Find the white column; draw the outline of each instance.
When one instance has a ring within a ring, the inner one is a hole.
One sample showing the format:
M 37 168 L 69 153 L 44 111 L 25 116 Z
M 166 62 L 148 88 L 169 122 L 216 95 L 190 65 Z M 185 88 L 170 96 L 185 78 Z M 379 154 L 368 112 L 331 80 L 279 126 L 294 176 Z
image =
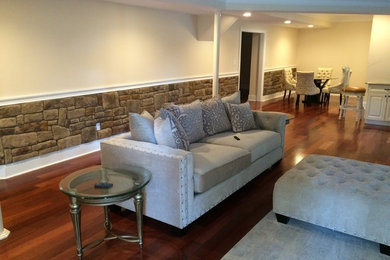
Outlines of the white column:
M 8 237 L 8 236 L 10 232 L 11 231 L 9 231 L 3 227 L 2 215 L 1 208 L 1 204 L 0 206 L 0 240 L 2 240 Z
M 220 42 L 220 27 L 221 13 L 222 12 L 218 11 L 214 13 L 214 31 L 213 52 L 213 77 L 212 96 L 214 97 L 218 95 L 219 91 L 219 62 Z

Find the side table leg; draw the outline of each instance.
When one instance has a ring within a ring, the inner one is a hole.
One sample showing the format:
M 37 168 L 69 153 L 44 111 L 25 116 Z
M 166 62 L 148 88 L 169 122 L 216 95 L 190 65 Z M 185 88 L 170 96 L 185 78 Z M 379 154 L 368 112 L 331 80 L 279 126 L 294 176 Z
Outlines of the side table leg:
M 73 224 L 75 234 L 76 242 L 77 255 L 79 259 L 82 259 L 83 252 L 82 251 L 81 232 L 81 209 L 80 205 L 77 204 L 77 202 L 76 198 L 71 198 L 71 203 L 69 204 L 70 208 L 70 212 Z
M 108 206 L 104 206 L 104 209 L 105 221 L 104 225 L 107 235 L 109 234 L 112 228 L 112 227 L 109 217 L 109 210 Z
M 143 230 L 142 232 L 143 224 L 143 199 L 142 194 L 140 191 L 134 198 L 134 204 L 136 212 L 137 221 L 137 225 L 139 242 L 140 247 L 142 247 L 143 243 Z

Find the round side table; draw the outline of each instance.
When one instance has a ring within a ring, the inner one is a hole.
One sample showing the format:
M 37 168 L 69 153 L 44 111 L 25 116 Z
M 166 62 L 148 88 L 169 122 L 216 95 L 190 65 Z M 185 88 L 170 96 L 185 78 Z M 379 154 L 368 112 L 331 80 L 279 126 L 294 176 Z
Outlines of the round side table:
M 77 254 L 80 260 L 85 250 L 93 248 L 107 240 L 118 239 L 124 240 L 130 242 L 138 242 L 141 248 L 143 243 L 142 230 L 142 222 L 143 202 L 142 189 L 150 181 L 151 173 L 147 170 L 139 167 L 129 166 L 124 169 L 107 169 L 100 166 L 94 166 L 72 173 L 61 180 L 59 187 L 62 192 L 69 196 L 70 200 L 70 212 L 74 228 L 76 242 Z M 111 232 L 111 223 L 109 219 L 109 211 L 108 206 L 124 201 L 133 198 L 134 202 L 137 220 L 137 227 L 138 235 L 117 235 Z M 81 205 L 85 205 L 104 206 L 105 221 L 104 225 L 106 232 L 106 236 L 102 238 L 82 246 L 81 231 Z

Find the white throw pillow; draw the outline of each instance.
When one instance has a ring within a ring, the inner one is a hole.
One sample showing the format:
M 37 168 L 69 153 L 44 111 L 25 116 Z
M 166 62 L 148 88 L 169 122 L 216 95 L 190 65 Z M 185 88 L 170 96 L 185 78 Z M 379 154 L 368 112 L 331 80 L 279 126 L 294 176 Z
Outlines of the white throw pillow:
M 152 143 L 156 143 L 156 140 L 154 134 L 154 125 L 153 127 L 154 121 L 153 116 L 148 112 L 144 110 L 141 114 L 133 113 L 129 113 L 129 124 L 131 135 L 133 140 L 140 141 L 148 142 Z

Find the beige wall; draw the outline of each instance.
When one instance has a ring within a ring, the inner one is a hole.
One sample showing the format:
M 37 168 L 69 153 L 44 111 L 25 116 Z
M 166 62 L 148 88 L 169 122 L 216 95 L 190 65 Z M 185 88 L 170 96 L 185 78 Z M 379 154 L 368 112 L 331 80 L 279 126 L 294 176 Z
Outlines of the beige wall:
M 298 35 L 297 62 L 298 70 L 311 71 L 316 71 L 318 67 L 333 67 L 333 76 L 337 78 L 334 83 L 338 82 L 341 78 L 341 66 L 348 66 L 353 70 L 350 82 L 350 85 L 365 86 L 367 69 L 368 53 L 371 29 L 371 22 L 350 22 L 348 23 L 335 23 L 332 27 L 324 29 L 300 29 Z
M 297 55 L 296 50 L 298 46 L 298 30 L 289 28 L 277 27 L 268 27 L 266 37 L 266 56 L 265 69 L 278 68 L 288 66 L 292 66 L 296 65 Z
M 90 0 L 33 0 L 2 0 L 0 5 L 0 100 L 54 94 L 88 91 L 98 89 L 105 89 L 112 86 L 122 86 L 212 75 L 212 55 L 213 47 L 211 41 L 197 41 L 196 36 L 196 24 L 193 16 L 186 14 Z M 220 62 L 220 73 L 238 73 L 239 59 L 240 30 L 245 29 L 266 33 L 265 70 L 295 64 L 296 52 L 297 30 L 279 27 L 269 26 L 257 23 L 238 22 L 221 35 Z
M 212 41 L 197 41 L 194 19 L 191 15 L 89 0 L 33 0 L 1 0 L 0 8 L 0 99 L 23 96 L 39 95 L 52 93 L 76 91 L 112 86 L 211 75 L 212 71 Z M 221 41 L 221 73 L 237 72 L 237 57 L 238 41 L 231 38 L 237 36 L 234 31 L 223 34 Z
M 390 83 L 390 43 L 390 16 L 374 16 L 373 20 L 371 37 L 370 42 L 369 55 L 367 77 L 367 82 L 384 83 Z

